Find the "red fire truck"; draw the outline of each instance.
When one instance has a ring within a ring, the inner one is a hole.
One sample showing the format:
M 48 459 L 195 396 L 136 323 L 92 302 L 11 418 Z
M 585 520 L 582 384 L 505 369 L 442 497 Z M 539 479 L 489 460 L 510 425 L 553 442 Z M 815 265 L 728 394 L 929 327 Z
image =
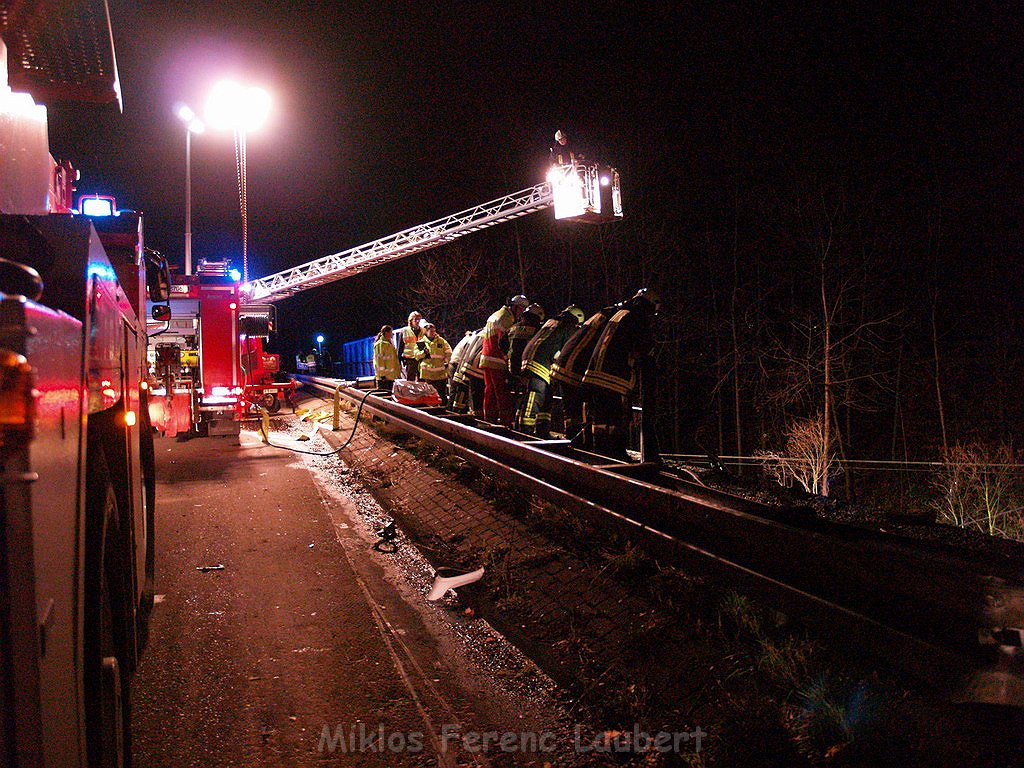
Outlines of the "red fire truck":
M 270 304 L 243 304 L 239 280 L 226 261 L 201 261 L 195 275 L 174 276 L 167 313 L 155 302 L 151 302 L 151 313 L 164 319 L 161 324 L 151 326 L 149 355 L 153 386 L 151 391 L 150 410 L 153 425 L 162 434 L 238 435 L 240 420 L 262 408 L 273 414 L 278 412 L 283 402 L 290 402 L 298 384 L 293 380 L 274 381 L 280 370 L 280 356 L 264 352 L 263 344 L 274 328 L 275 310 Z
M 129 763 L 129 683 L 145 641 L 148 612 L 153 600 L 154 447 L 147 413 L 145 298 L 166 299 L 170 283 L 165 263 L 144 252 L 141 216 L 128 211 L 95 218 L 73 212 L 71 193 L 76 174 L 68 163 L 55 163 L 48 150 L 46 109 L 34 100 L 117 101 L 119 91 L 104 0 L 3 4 L 0 25 L 10 78 L 0 66 L 0 296 L 0 738 L 0 766 L 121 766 Z

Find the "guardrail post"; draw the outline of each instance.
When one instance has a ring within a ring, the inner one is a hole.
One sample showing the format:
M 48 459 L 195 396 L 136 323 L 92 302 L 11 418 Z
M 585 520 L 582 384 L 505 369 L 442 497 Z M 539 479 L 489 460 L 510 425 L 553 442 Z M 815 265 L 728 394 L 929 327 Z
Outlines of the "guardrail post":
M 334 397 L 333 430 L 334 431 L 340 431 L 341 394 L 341 389 L 343 385 L 339 385 L 335 388 Z

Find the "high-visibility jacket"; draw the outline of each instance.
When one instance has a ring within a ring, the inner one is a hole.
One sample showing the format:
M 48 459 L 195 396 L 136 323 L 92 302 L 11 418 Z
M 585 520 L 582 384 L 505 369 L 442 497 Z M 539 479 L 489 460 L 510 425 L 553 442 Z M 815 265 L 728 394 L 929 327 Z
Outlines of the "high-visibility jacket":
M 449 364 L 450 371 L 454 374 L 457 370 L 463 359 L 468 348 L 472 343 L 475 332 L 467 331 L 461 340 L 457 343 L 453 349 L 452 355 Z
M 597 312 L 589 318 L 570 336 L 556 356 L 551 367 L 551 379 L 571 385 L 582 386 L 584 375 L 601 332 L 609 318 L 619 307 L 606 307 Z
M 419 355 L 419 351 L 417 343 L 424 338 L 424 332 L 419 328 L 413 328 L 408 325 L 399 329 L 396 333 L 398 340 L 398 348 L 403 359 L 417 359 Z
M 508 344 L 507 334 L 515 319 L 511 311 L 507 306 L 504 306 L 489 317 L 484 328 L 480 367 L 486 369 L 507 370 L 508 364 L 507 352 Z
M 484 329 L 480 329 L 473 334 L 471 341 L 466 349 L 458 370 L 454 375 L 453 380 L 459 383 L 464 383 L 468 377 L 479 379 L 483 379 L 483 371 L 479 364 L 482 351 Z
M 551 382 L 551 366 L 555 356 L 579 326 L 575 317 L 568 313 L 548 320 L 526 345 L 522 355 L 521 372 L 534 374 L 547 383 Z
M 381 337 L 374 342 L 374 357 L 373 361 L 375 377 L 381 379 L 397 380 L 401 374 L 397 351 L 390 339 Z
M 424 339 L 426 348 L 421 354 L 419 373 L 421 379 L 428 381 L 437 381 L 447 379 L 447 366 L 452 354 L 452 349 L 450 345 L 444 338 L 437 334 L 432 341 L 429 337 Z
M 650 313 L 644 310 L 630 309 L 620 309 L 608 320 L 596 344 L 582 380 L 585 386 L 598 388 L 624 395 L 630 395 L 635 391 L 637 380 L 637 364 L 641 358 L 651 353 L 653 346 L 650 329 Z

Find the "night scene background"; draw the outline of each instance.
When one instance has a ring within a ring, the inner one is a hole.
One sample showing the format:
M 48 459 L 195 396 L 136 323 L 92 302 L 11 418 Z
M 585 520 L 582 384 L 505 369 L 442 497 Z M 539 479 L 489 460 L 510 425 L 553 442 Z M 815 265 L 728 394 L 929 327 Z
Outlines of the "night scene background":
M 402 325 L 409 309 L 420 308 L 453 344 L 514 293 L 525 293 L 552 314 L 573 302 L 589 313 L 649 286 L 663 298 L 657 337 L 662 448 L 744 455 L 783 447 L 792 421 L 827 412 L 844 458 L 935 460 L 958 443 L 977 442 L 997 452 L 1013 448 L 1021 427 L 1020 208 L 1022 97 L 1021 18 L 1010 6 L 951 10 L 924 5 L 872 13 L 842 4 L 628 4 L 480 3 L 110 2 L 123 91 L 124 114 L 51 105 L 51 152 L 82 169 L 78 190 L 116 195 L 121 205 L 145 211 L 146 243 L 183 265 L 185 128 L 171 111 L 177 101 L 200 110 L 213 83 L 227 76 L 268 89 L 275 100 L 270 122 L 248 138 L 249 276 L 262 277 L 542 182 L 555 129 L 563 128 L 583 154 L 614 164 L 621 171 L 625 221 L 594 227 L 554 221 L 550 210 L 461 239 L 457 243 L 278 302 L 280 333 L 272 346 L 286 362 L 311 349 L 319 332 L 335 356 L 344 341 L 374 334 L 382 324 Z M 208 132 L 192 141 L 193 258 L 242 260 L 233 138 Z

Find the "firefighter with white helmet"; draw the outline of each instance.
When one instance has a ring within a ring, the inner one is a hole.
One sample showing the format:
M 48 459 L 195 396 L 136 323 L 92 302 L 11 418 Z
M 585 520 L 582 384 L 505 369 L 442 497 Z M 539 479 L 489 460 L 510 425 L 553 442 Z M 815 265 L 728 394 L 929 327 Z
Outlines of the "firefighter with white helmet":
M 509 427 L 513 424 L 515 411 L 508 380 L 508 331 L 526 310 L 530 303 L 525 295 L 516 295 L 489 317 L 484 329 L 480 365 L 484 374 L 484 388 L 483 419 Z
M 553 388 L 551 380 L 551 366 L 554 358 L 567 340 L 585 319 L 583 311 L 575 305 L 570 305 L 555 317 L 547 320 L 523 350 L 520 371 L 523 395 L 516 414 L 516 429 L 546 439 L 550 437 L 551 409 L 553 398 Z

